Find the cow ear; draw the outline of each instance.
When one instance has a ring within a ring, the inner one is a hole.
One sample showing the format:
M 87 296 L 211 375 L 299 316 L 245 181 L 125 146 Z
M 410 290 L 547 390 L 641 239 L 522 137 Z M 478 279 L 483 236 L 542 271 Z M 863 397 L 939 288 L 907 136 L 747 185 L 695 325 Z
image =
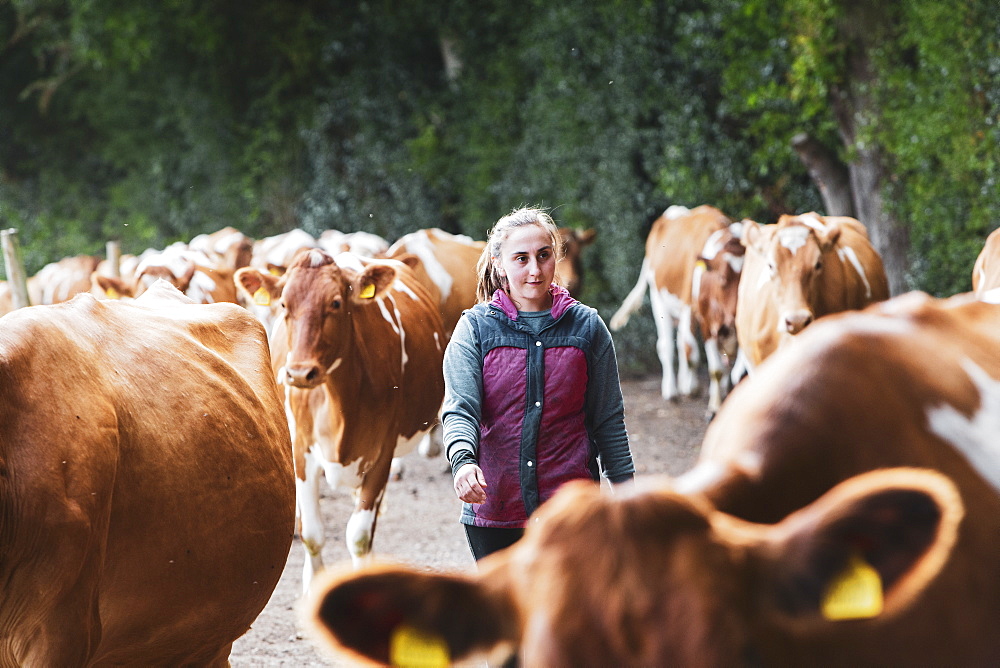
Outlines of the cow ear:
M 369 303 L 376 298 L 383 297 L 396 277 L 396 270 L 391 266 L 379 264 L 370 264 L 352 281 L 352 300 L 356 303 Z
M 494 587 L 486 588 L 470 577 L 419 571 L 404 567 L 377 565 L 357 571 L 330 572 L 317 578 L 301 611 L 305 627 L 312 629 L 315 639 L 329 649 L 365 664 L 441 667 L 506 647 L 505 655 L 515 641 L 516 615 L 510 599 Z
M 401 262 L 406 265 L 411 269 L 416 269 L 421 260 L 414 254 L 410 253 L 404 253 L 394 258 L 391 258 Z
M 133 297 L 133 288 L 127 282 L 120 278 L 100 274 L 95 271 L 91 274 L 92 292 L 96 291 L 101 296 L 111 299 L 129 298 Z
M 820 246 L 823 251 L 828 251 L 836 244 L 840 237 L 842 228 L 838 222 L 828 222 L 824 225 L 825 229 L 816 232 L 818 238 L 820 242 Z
M 798 622 L 835 623 L 844 620 L 889 616 L 906 608 L 937 576 L 949 559 L 965 509 L 955 485 L 940 473 L 918 469 L 885 469 L 863 474 L 838 485 L 820 499 L 772 528 L 780 538 L 764 550 L 764 605 L 775 610 L 779 616 Z
M 762 234 L 759 224 L 751 219 L 743 219 L 741 222 L 741 231 L 740 240 L 743 246 L 747 248 L 754 248 L 760 251 L 759 244 Z
M 255 268 L 245 267 L 236 271 L 234 279 L 238 289 L 255 304 L 268 306 L 281 296 L 281 285 L 280 278 L 271 274 L 261 272 Z
M 592 228 L 588 228 L 588 229 L 576 232 L 577 239 L 581 246 L 587 246 L 594 242 L 596 235 L 596 230 Z

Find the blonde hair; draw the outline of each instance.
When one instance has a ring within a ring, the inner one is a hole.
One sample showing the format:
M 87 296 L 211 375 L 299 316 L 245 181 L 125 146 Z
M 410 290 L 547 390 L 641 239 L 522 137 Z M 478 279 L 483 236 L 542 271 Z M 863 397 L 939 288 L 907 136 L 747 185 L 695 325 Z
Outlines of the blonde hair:
M 522 207 L 499 219 L 489 232 L 487 242 L 477 263 L 476 272 L 478 278 L 477 285 L 477 300 L 482 301 L 489 301 L 498 289 L 508 290 L 507 279 L 499 275 L 492 258 L 499 258 L 502 245 L 514 229 L 529 225 L 538 225 L 549 233 L 556 262 L 562 259 L 563 251 L 560 234 L 552 218 L 544 209 L 531 207 Z M 558 276 L 552 281 L 558 283 Z

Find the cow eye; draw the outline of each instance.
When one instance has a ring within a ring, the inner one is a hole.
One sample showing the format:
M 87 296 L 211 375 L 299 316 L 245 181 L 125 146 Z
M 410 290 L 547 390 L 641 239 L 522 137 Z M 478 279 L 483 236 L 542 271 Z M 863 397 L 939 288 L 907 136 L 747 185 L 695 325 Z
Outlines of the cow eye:
M 332 302 L 330 307 L 334 310 L 338 310 L 341 308 L 342 302 L 340 298 L 335 298 Z
M 822 269 L 823 268 L 823 264 L 821 260 L 818 260 L 815 265 L 815 270 L 818 271 Z

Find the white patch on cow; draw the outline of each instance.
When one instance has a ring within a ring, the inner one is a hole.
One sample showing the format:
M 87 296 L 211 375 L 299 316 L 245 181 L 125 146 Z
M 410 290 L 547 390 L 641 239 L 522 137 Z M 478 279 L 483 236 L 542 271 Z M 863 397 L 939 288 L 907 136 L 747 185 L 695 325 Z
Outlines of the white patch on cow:
M 797 217 L 800 223 L 820 233 L 824 233 L 828 230 L 828 226 L 814 213 L 808 213 Z
M 407 250 L 419 258 L 431 280 L 440 290 L 442 303 L 450 296 L 454 282 L 452 277 L 438 259 L 434 252 L 434 247 L 426 229 L 412 235 L 407 244 Z
M 723 238 L 725 234 L 725 230 L 717 230 L 709 236 L 705 243 L 701 252 L 701 257 L 710 260 L 715 258 L 724 246 Z
M 402 435 L 398 436 L 396 445 L 394 451 L 394 457 L 402 457 L 411 452 L 418 447 L 430 431 L 430 424 L 427 429 L 419 431 L 413 435 L 409 437 Z
M 337 358 L 328 368 L 326 371 L 326 374 L 329 374 L 338 368 L 343 363 L 343 358 Z
M 703 492 L 724 479 L 727 469 L 717 462 L 711 461 L 702 461 L 693 468 L 673 480 L 672 486 L 675 491 L 682 494 L 695 494 Z
M 363 271 L 365 267 L 360 258 L 355 254 L 348 252 L 343 252 L 336 255 L 334 259 L 336 264 L 340 267 L 359 273 Z
M 398 279 L 393 282 L 393 289 L 396 291 L 401 292 L 405 294 L 415 301 L 419 299 L 415 292 L 401 280 Z
M 186 294 L 198 303 L 203 303 L 207 304 L 214 303 L 214 299 L 211 295 L 217 287 L 217 283 L 207 274 L 200 270 L 196 270 L 189 284 Z
M 316 249 L 308 250 L 305 265 L 306 267 L 313 268 L 322 267 L 325 260 L 326 254 L 320 250 Z
M 871 287 L 864 270 L 854 250 L 849 247 L 838 246 L 837 253 L 842 263 L 846 260 L 852 265 L 864 284 L 865 288 L 866 298 L 871 300 L 872 294 Z
M 442 350 L 442 347 L 440 338 L 439 334 L 436 330 L 433 334 L 434 339 L 437 350 Z
M 692 274 L 691 301 L 692 304 L 697 304 L 699 299 L 702 278 L 706 270 L 706 265 L 702 262 L 697 262 Z
M 777 230 L 777 235 L 780 245 L 787 249 L 795 256 L 797 250 L 806 244 L 812 231 L 808 227 L 800 226 L 792 226 Z
M 930 431 L 953 445 L 969 462 L 995 489 L 1000 490 L 1000 413 L 1000 383 L 970 359 L 964 359 L 960 364 L 979 391 L 980 403 L 978 411 L 970 417 L 946 404 L 930 409 L 927 415 Z
M 728 228 L 732 236 L 737 239 L 742 239 L 742 235 L 744 227 L 743 221 L 739 221 L 730 224 Z
M 979 300 L 987 303 L 996 304 L 1000 304 L 1000 287 L 986 291 L 978 297 Z
M 390 325 L 399 337 L 401 352 L 401 364 L 404 371 L 408 361 L 408 357 L 406 352 L 405 331 L 402 327 L 402 321 L 401 314 L 395 301 L 394 297 L 391 293 L 382 298 L 377 299 L 378 306 L 384 318 Z M 392 306 L 392 313 L 390 313 L 385 303 L 387 300 Z
M 300 229 L 293 229 L 287 233 L 268 238 L 260 241 L 261 266 L 272 265 L 284 267 L 288 265 L 295 253 L 302 248 L 317 248 L 317 241 L 308 233 Z M 254 255 L 259 254 L 255 247 Z
M 741 274 L 744 262 L 744 255 L 736 255 L 732 253 L 725 253 L 724 258 L 727 263 L 736 274 Z
M 672 205 L 666 209 L 662 215 L 668 219 L 676 219 L 687 215 L 691 213 L 691 211 L 688 207 L 680 205 Z
M 366 563 L 371 552 L 372 536 L 376 514 L 374 510 L 355 510 L 348 521 L 345 533 L 348 547 L 355 567 L 360 567 Z

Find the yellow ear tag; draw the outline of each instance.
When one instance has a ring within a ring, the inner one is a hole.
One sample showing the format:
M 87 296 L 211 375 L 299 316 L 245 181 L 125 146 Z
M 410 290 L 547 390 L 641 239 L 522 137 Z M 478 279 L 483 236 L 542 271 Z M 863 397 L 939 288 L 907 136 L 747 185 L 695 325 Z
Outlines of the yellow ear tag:
M 108 287 L 105 292 L 106 292 L 106 296 L 110 299 L 120 299 L 120 294 L 112 287 Z
M 361 291 L 359 296 L 363 299 L 370 299 L 374 297 L 375 293 L 375 288 L 374 284 L 367 284 Z
M 707 270 L 707 263 L 703 260 L 698 260 L 695 267 L 701 270 Z
M 393 666 L 409 668 L 446 668 L 451 665 L 448 646 L 439 636 L 425 633 L 405 624 L 398 627 L 393 634 L 390 644 L 390 661 Z
M 269 266 L 268 271 L 271 275 L 280 277 L 282 275 L 282 271 L 277 267 L 270 267 Z
M 258 305 L 265 306 L 269 306 L 271 301 L 269 292 L 266 288 L 262 286 L 256 290 L 253 296 L 254 303 Z
M 832 580 L 827 589 L 822 604 L 822 613 L 825 618 L 833 621 L 853 619 L 865 619 L 878 616 L 883 611 L 883 591 L 880 575 L 872 566 L 855 552 L 841 573 Z

